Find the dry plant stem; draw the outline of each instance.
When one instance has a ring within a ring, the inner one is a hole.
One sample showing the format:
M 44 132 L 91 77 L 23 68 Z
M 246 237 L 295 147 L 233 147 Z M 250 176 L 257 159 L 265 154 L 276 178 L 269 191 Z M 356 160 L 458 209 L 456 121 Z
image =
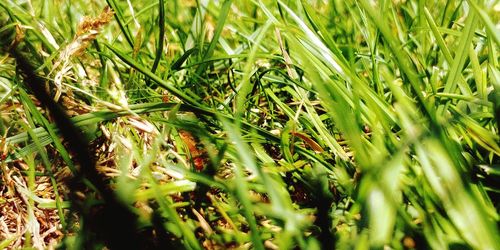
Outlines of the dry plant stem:
M 136 232 L 136 215 L 131 211 L 127 205 L 120 201 L 96 170 L 94 161 L 88 150 L 88 143 L 79 130 L 74 125 L 60 106 L 56 104 L 52 98 L 45 92 L 43 80 L 36 74 L 33 67 L 19 51 L 15 50 L 11 50 L 12 56 L 16 59 L 19 70 L 24 74 L 25 78 L 30 80 L 24 82 L 32 91 L 37 98 L 50 112 L 61 134 L 68 142 L 69 147 L 80 166 L 79 174 L 69 181 L 68 185 L 71 189 L 73 194 L 76 192 L 79 183 L 85 178 L 89 180 L 96 188 L 103 197 L 104 203 L 95 215 L 90 213 L 78 204 L 73 204 L 73 208 L 80 213 L 83 218 L 93 216 L 83 226 L 83 230 L 87 233 L 95 232 L 98 239 L 104 241 L 106 245 L 112 249 L 123 249 L 130 247 L 137 250 L 145 240 Z M 79 199 L 73 195 L 74 202 Z

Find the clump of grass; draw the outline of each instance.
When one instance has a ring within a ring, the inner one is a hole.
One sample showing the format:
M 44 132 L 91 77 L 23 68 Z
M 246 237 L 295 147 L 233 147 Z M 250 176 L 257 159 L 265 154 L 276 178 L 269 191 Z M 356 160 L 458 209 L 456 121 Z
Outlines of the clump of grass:
M 113 247 L 106 235 L 83 230 L 95 222 L 85 214 L 104 209 L 109 202 L 97 183 L 104 181 L 118 201 L 136 216 L 130 231 L 151 239 L 151 247 L 288 249 L 369 248 L 391 247 L 399 249 L 468 247 L 478 249 L 495 249 L 498 241 L 498 158 L 500 154 L 498 130 L 500 72 L 498 65 L 498 3 L 466 1 L 378 1 L 115 1 L 100 2 L 66 1 L 0 2 L 0 36 L 3 43 L 0 58 L 0 116 L 2 184 L 1 212 L 14 211 L 18 216 L 1 216 L 0 247 Z M 86 179 L 77 189 L 67 186 L 68 180 L 80 175 L 82 164 L 70 149 L 74 139 L 64 135 L 28 87 L 11 52 L 14 48 L 28 55 L 37 75 L 45 80 L 45 90 L 65 110 L 73 124 L 81 130 L 93 156 L 100 180 Z

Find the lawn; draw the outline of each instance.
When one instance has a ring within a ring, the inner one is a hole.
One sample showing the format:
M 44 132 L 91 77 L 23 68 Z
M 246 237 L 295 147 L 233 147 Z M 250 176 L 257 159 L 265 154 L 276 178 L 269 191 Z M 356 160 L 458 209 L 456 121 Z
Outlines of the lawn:
M 498 134 L 500 113 L 500 1 L 481 1 L 365 0 L 260 0 L 242 1 L 220 0 L 108 0 L 104 1 L 60 0 L 2 0 L 0 10 L 0 249 L 346 249 L 500 249 L 500 139 Z

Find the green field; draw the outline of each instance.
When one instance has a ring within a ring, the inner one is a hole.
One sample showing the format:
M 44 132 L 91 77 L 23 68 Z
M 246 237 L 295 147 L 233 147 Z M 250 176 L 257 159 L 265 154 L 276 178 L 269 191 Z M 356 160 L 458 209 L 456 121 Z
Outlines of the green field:
M 105 0 L 1 0 L 0 13 L 0 249 L 428 249 L 500 249 L 500 139 L 498 134 L 500 113 L 500 0 L 443 1 L 405 0 L 379 1 L 357 0 L 234 0 Z

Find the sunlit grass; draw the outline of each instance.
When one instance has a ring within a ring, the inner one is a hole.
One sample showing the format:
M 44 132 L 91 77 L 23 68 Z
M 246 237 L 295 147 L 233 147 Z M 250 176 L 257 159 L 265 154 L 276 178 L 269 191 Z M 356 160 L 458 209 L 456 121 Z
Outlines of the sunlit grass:
M 79 171 L 79 164 L 68 148 L 68 138 L 61 138 L 58 127 L 30 91 L 11 54 L 14 49 L 26 55 L 46 84 L 47 89 L 89 141 L 97 169 L 115 192 L 116 196 L 138 216 L 135 231 L 154 236 L 152 246 L 197 249 L 251 248 L 260 249 L 350 249 L 389 248 L 400 249 L 452 248 L 495 249 L 499 240 L 498 190 L 500 153 L 498 129 L 500 75 L 498 61 L 500 4 L 492 1 L 434 1 L 206 1 L 9 1 L 0 2 L 0 82 L 2 182 L 0 209 L 14 215 L 1 217 L 0 246 L 43 248 L 56 245 L 76 249 L 86 246 L 102 248 L 107 239 L 82 231 L 88 220 L 69 208 L 69 203 L 89 210 L 100 208 L 103 199 L 90 180 L 79 191 L 68 188 L 69 179 Z

